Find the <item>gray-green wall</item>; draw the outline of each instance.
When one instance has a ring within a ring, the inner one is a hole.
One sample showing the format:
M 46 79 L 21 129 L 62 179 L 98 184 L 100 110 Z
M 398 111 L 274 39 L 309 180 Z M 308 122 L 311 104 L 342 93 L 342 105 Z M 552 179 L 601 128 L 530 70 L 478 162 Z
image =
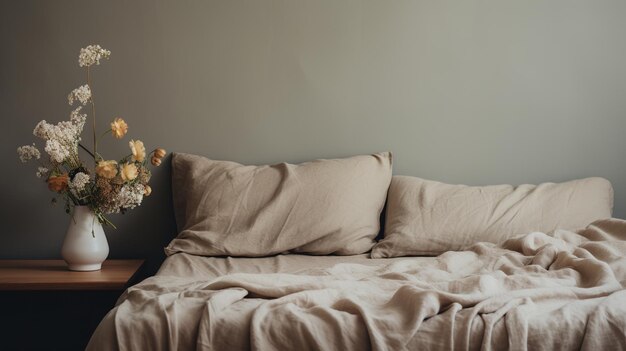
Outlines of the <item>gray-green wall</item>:
M 589 176 L 604 176 L 613 182 L 616 195 L 615 216 L 626 216 L 626 19 L 626 2 L 621 0 L 345 1 L 3 1 L 0 7 L 0 114 L 3 121 L 0 154 L 2 158 L 0 258 L 58 258 L 68 219 L 61 208 L 49 206 L 50 192 L 34 175 L 34 165 L 21 165 L 14 149 L 33 140 L 32 127 L 41 119 L 55 122 L 68 117 L 66 93 L 84 82 L 84 72 L 76 66 L 79 48 L 95 42 L 112 51 L 112 59 L 96 69 L 94 87 L 101 131 L 113 116 L 123 116 L 130 125 L 130 137 L 142 139 L 147 145 L 246 163 L 293 162 L 389 150 L 395 152 L 395 173 L 474 185 L 560 181 Z M 139 209 L 113 219 L 120 229 L 108 231 L 112 257 L 160 257 L 162 248 L 175 233 L 170 197 L 168 166 L 154 172 L 154 194 Z M 126 151 L 127 143 L 108 139 L 100 148 L 113 158 Z

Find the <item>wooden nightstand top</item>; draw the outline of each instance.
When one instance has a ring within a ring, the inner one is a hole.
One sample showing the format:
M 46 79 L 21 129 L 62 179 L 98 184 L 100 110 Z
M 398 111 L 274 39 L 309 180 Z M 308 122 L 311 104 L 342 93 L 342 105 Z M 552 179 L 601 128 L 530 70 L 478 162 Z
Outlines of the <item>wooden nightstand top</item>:
M 100 271 L 84 272 L 69 271 L 66 264 L 63 260 L 0 260 L 0 291 L 28 290 L 32 291 L 61 290 L 122 290 L 144 262 L 143 260 L 105 260 Z

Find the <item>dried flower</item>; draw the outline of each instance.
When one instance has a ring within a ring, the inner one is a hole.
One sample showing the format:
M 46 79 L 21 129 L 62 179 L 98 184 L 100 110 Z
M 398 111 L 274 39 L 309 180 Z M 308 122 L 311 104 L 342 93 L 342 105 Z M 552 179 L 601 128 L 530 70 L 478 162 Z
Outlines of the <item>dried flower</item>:
M 140 184 L 134 184 L 132 185 L 124 185 L 120 190 L 116 199 L 120 209 L 131 209 L 141 204 L 143 197 L 144 191 L 144 187 Z
M 151 172 L 145 167 L 140 167 L 139 172 L 138 178 L 141 183 L 143 184 L 147 184 L 150 180 L 151 176 Z
M 81 48 L 78 61 L 80 67 L 88 67 L 94 64 L 98 65 L 100 64 L 100 60 L 105 58 L 109 58 L 111 51 L 104 49 L 98 45 L 90 45 L 85 48 Z
M 83 85 L 78 88 L 74 89 L 68 96 L 68 99 L 69 105 L 73 105 L 74 101 L 79 101 L 83 105 L 87 104 L 91 98 L 91 91 L 89 85 Z
M 166 154 L 166 150 L 162 148 L 158 148 L 154 150 L 154 156 L 160 159 L 164 157 Z
M 38 178 L 42 178 L 46 176 L 48 174 L 49 170 L 48 168 L 39 166 L 37 171 L 36 174 L 36 175 Z
M 96 167 L 96 171 L 97 175 L 103 178 L 110 179 L 114 178 L 117 175 L 118 171 L 117 166 L 117 162 L 113 160 L 109 160 L 107 161 L 100 161 Z
M 114 120 L 111 124 L 111 129 L 112 133 L 115 138 L 120 139 L 126 134 L 128 130 L 128 126 L 126 122 L 121 118 L 120 119 L 119 117 L 114 119 Z
M 41 155 L 40 151 L 36 148 L 35 144 L 31 145 L 27 145 L 23 146 L 17 148 L 17 152 L 22 163 L 24 163 L 32 159 L 32 158 L 39 159 Z
M 48 135 L 49 129 L 51 125 L 46 122 L 46 120 L 41 120 L 35 127 L 33 131 L 33 135 L 42 139 L 48 139 Z
M 44 120 L 40 121 L 33 130 L 34 135 L 46 141 L 46 145 L 44 149 L 48 154 L 53 162 L 59 163 L 63 162 L 72 155 L 77 156 L 77 145 L 80 140 L 80 134 L 82 133 L 86 118 L 86 114 L 80 114 L 80 107 L 72 111 L 70 121 L 62 121 L 55 125 L 49 123 Z
M 120 174 L 122 179 L 125 181 L 131 181 L 135 179 L 138 175 L 138 171 L 137 166 L 133 163 L 127 163 L 122 166 Z
M 46 144 L 44 150 L 48 153 L 53 162 L 61 163 L 67 159 L 70 156 L 71 152 L 67 145 L 63 143 L 57 139 L 51 139 L 46 141 Z
M 110 57 L 111 52 L 97 45 L 90 45 L 81 49 L 78 60 L 81 67 L 87 67 L 88 82 L 72 90 L 68 95 L 67 100 L 70 105 L 75 105 L 70 113 L 69 119 L 55 124 L 42 120 L 34 127 L 33 134 L 44 141 L 45 158 L 36 172 L 37 177 L 45 179 L 50 190 L 59 193 L 65 204 L 66 213 L 70 213 L 72 205 L 88 205 L 96 214 L 101 223 L 110 223 L 103 215 L 122 212 L 140 205 L 144 197 L 151 195 L 152 189 L 148 184 L 152 173 L 145 166 L 146 157 L 150 156 L 153 164 L 159 165 L 167 152 L 159 147 L 147 155 L 143 142 L 133 139 L 129 144 L 133 156 L 124 156 L 121 161 L 103 160 L 97 152 L 98 139 L 94 125 L 94 151 L 90 151 L 80 143 L 87 116 L 81 109 L 87 104 L 93 103 L 94 99 L 90 83 L 90 66 L 99 65 L 101 60 Z M 19 147 L 17 151 L 21 162 L 42 158 L 42 154 L 34 144 Z M 114 138 L 121 139 L 128 133 L 128 125 L 121 117 L 113 118 L 110 130 Z M 80 147 L 98 161 L 94 170 L 87 170 L 78 151 Z M 63 173 L 67 169 L 69 173 Z
M 130 148 L 133 156 L 133 160 L 140 162 L 143 162 L 145 158 L 146 155 L 144 143 L 138 140 L 134 141 L 135 140 L 131 140 L 129 143 Z
M 78 192 L 83 191 L 90 180 L 90 176 L 88 174 L 81 172 L 80 172 L 75 175 L 74 175 L 73 179 L 70 184 L 72 189 Z
M 81 111 L 83 106 L 78 106 L 77 108 L 73 110 L 70 114 L 70 120 L 73 124 L 77 125 L 84 126 L 86 119 L 87 115 L 85 114 L 81 114 L 80 111 Z M 81 130 L 82 132 L 82 128 L 81 126 Z
M 56 176 L 52 176 L 48 178 L 48 186 L 51 191 L 60 192 L 64 191 L 68 186 L 69 178 L 67 174 L 61 174 L 63 175 Z
M 97 178 L 95 183 L 97 189 L 100 194 L 101 199 L 106 199 L 111 197 L 114 190 L 114 188 L 109 179 L 108 179 L 102 177 L 98 178 Z
M 104 187 L 100 188 L 100 196 L 103 200 L 99 205 L 100 209 L 105 213 L 119 213 L 119 212 L 127 209 L 131 209 L 141 204 L 144 195 L 145 189 L 143 185 L 137 183 L 133 184 L 126 184 L 120 187 L 114 187 L 107 183 Z M 97 182 L 100 183 L 102 179 Z M 102 189 L 107 189 L 103 191 Z
M 153 156 L 151 159 L 151 161 L 152 165 L 156 166 L 160 166 L 162 162 L 160 158 Z

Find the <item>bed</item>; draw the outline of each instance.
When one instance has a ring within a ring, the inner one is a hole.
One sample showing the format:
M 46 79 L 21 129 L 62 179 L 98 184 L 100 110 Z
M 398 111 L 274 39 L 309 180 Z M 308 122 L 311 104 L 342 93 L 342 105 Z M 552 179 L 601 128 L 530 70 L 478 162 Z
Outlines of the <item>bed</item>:
M 580 349 L 593 350 L 626 349 L 626 221 L 609 217 L 612 206 L 612 190 L 605 181 L 594 179 L 570 184 L 511 188 L 454 188 L 422 182 L 411 179 L 388 180 L 382 195 L 371 191 L 372 179 L 363 182 L 378 203 L 370 209 L 349 201 L 343 205 L 371 213 L 370 247 L 362 252 L 364 222 L 341 207 L 342 216 L 333 216 L 346 193 L 326 204 L 325 223 L 318 223 L 315 195 L 325 200 L 338 194 L 335 188 L 330 195 L 317 189 L 301 201 L 303 178 L 292 168 L 281 166 L 274 175 L 297 178 L 298 191 L 290 191 L 287 181 L 235 181 L 231 172 L 242 174 L 242 169 L 225 172 L 228 184 L 220 184 L 219 191 L 191 199 L 189 193 L 194 185 L 185 179 L 184 197 L 174 195 L 180 234 L 166 249 L 168 256 L 157 274 L 128 289 L 94 332 L 87 350 L 413 350 L 499 349 L 527 350 Z M 386 202 L 388 208 L 383 240 L 376 243 L 378 215 Z M 289 195 L 284 218 L 276 199 L 276 186 Z M 551 230 L 519 232 L 531 223 L 534 218 L 533 226 Z M 241 183 L 243 195 L 226 192 Z M 334 217 L 339 219 L 340 226 L 327 230 Z M 310 217 L 291 222 L 300 211 Z M 210 172 L 193 170 L 193 179 Z M 203 183 L 193 194 L 212 188 Z M 418 227 L 427 230 L 421 234 L 414 231 L 421 212 Z M 297 225 L 306 220 L 309 233 Z M 487 217 L 481 217 L 480 209 L 489 208 Z M 364 189 L 350 188 L 361 197 Z M 260 170 L 245 168 L 257 177 Z M 263 221 L 269 211 L 274 221 Z M 415 193 L 419 201 L 406 201 Z M 445 196 L 434 196 L 431 187 Z M 265 201 L 263 190 L 272 195 Z M 561 200 L 566 206 L 552 207 Z M 351 185 L 355 175 L 348 175 Z M 209 206 L 211 211 L 197 210 Z M 261 189 L 250 189 L 260 183 Z

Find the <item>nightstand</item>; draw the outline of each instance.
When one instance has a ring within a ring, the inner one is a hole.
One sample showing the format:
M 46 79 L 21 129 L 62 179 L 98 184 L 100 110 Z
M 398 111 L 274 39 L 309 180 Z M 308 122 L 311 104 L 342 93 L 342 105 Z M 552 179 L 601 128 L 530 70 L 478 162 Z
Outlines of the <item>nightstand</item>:
M 144 261 L 140 260 L 106 260 L 101 270 L 90 272 L 73 272 L 68 270 L 64 260 L 0 260 L 0 298 L 4 307 L 0 317 L 0 330 L 2 330 L 2 348 L 8 350 L 46 349 L 51 350 L 82 350 L 100 321 L 113 306 L 118 297 L 127 287 L 136 282 L 134 278 Z

